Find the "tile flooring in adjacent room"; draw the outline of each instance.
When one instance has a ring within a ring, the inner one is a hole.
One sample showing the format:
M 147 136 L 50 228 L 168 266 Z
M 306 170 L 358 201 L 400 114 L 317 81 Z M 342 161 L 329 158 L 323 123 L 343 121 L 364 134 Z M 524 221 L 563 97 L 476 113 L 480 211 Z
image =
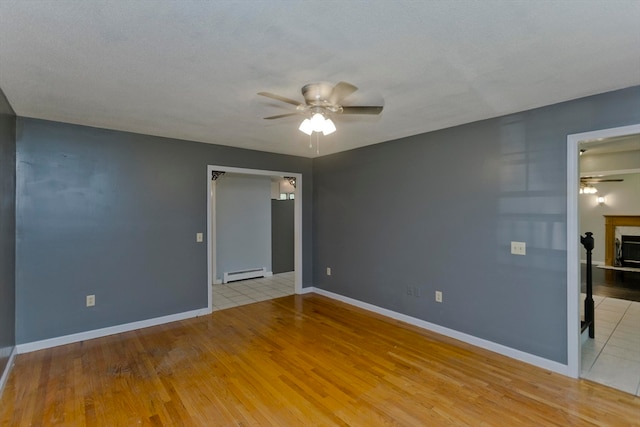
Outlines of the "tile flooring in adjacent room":
M 640 302 L 635 302 L 613 298 L 594 296 L 595 312 L 595 339 L 583 338 L 587 331 L 583 335 L 581 377 L 590 380 L 640 396 Z M 584 301 L 584 295 L 580 301 Z
M 281 297 L 294 294 L 295 292 L 295 286 L 294 271 L 290 272 L 280 273 L 269 277 L 238 281 L 225 284 L 218 284 L 212 285 L 212 301 L 213 311 L 222 310 L 228 308 Z

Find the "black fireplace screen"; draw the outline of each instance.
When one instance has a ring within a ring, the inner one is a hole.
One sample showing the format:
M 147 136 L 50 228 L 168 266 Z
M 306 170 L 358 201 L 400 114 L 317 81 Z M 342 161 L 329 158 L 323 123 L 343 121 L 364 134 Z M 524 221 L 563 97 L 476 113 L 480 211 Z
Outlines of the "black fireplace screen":
M 640 267 L 640 236 L 624 236 L 623 234 L 621 244 L 621 260 L 622 266 L 633 267 Z

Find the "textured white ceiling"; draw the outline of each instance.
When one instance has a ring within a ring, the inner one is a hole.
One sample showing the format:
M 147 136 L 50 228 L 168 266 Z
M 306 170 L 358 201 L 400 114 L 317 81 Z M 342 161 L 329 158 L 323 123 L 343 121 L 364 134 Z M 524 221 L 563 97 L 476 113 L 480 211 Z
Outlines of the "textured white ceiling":
M 343 116 L 335 120 L 339 131 L 321 139 L 321 155 L 640 84 L 640 1 L 272 1 L 24 1 L 0 0 L 0 85 L 18 115 L 302 156 L 314 157 L 317 151 L 309 149 L 309 138 L 297 130 L 301 117 L 267 121 L 261 117 L 288 112 L 290 106 L 255 95 L 262 90 L 301 100 L 300 88 L 308 82 L 345 80 L 361 88 L 345 104 L 385 103 L 381 116 Z

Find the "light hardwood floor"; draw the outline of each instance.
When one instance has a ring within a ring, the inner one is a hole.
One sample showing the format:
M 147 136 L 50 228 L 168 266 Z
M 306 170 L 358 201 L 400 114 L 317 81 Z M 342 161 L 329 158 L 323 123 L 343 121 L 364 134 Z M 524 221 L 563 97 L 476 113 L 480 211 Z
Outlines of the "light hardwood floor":
M 391 425 L 412 426 L 467 425 L 474 426 L 581 426 L 600 425 L 621 426 L 640 425 L 640 398 L 585 380 L 574 380 L 313 294 L 286 297 L 218 311 L 207 316 L 35 352 L 18 356 L 0 403 L 0 426 L 42 425 L 97 426 L 157 425 L 174 426 L 281 426 L 338 425 L 363 426 Z

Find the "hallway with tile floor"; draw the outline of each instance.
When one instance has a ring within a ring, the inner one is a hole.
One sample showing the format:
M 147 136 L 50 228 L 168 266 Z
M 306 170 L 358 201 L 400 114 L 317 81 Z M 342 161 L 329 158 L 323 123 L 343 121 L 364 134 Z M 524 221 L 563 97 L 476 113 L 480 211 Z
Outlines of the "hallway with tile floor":
M 212 303 L 213 311 L 221 310 L 242 305 L 268 300 L 294 294 L 295 292 L 295 272 L 290 272 L 281 273 L 268 277 L 244 280 L 222 284 L 216 284 L 212 285 Z
M 581 377 L 596 382 L 633 394 L 640 396 L 640 303 L 631 301 L 594 295 L 595 313 L 595 339 L 585 338 L 586 330 L 583 335 Z M 583 293 L 581 301 L 585 301 Z M 583 308 L 581 303 L 581 313 Z

